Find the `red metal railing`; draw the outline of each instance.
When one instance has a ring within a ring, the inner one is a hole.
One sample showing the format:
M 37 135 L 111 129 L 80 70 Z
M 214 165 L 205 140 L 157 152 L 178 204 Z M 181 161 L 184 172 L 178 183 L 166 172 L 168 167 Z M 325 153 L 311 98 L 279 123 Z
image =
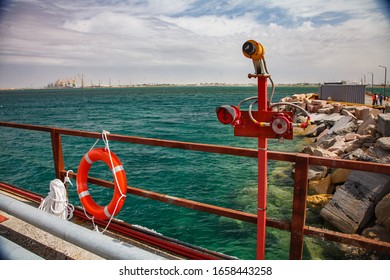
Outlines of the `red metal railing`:
M 316 165 L 334 168 L 340 168 L 390 174 L 390 165 L 374 163 L 317 157 L 299 153 L 285 153 L 268 151 L 268 159 L 295 163 L 295 169 L 292 217 L 291 221 L 283 221 L 267 218 L 266 226 L 291 232 L 290 245 L 290 259 L 302 259 L 304 240 L 304 236 L 308 236 L 359 247 L 369 250 L 390 253 L 390 243 L 374 240 L 355 234 L 346 234 L 329 230 L 305 225 L 306 213 L 306 201 L 308 186 L 308 173 L 309 165 Z M 130 143 L 205 152 L 257 158 L 258 150 L 224 146 L 146 138 L 120 135 L 116 134 L 107 134 L 108 140 Z M 235 219 L 255 224 L 257 223 L 257 215 L 231 209 L 171 196 L 134 187 L 128 185 L 128 193 L 166 203 Z M 23 124 L 0 122 L 0 126 L 46 132 L 50 133 L 51 137 L 54 166 L 57 177 L 63 179 L 66 173 L 64 166 L 64 158 L 61 141 L 61 135 L 67 135 L 88 138 L 101 138 L 101 133 Z M 105 187 L 114 188 L 114 183 L 96 178 L 89 177 L 89 182 Z M 77 173 L 69 173 L 71 177 L 76 178 Z

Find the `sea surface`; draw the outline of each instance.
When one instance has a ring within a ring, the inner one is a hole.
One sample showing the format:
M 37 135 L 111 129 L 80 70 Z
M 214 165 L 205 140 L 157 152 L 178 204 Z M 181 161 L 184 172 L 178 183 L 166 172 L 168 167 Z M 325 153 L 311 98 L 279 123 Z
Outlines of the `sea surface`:
M 250 148 L 257 148 L 257 139 L 233 136 L 233 127 L 219 124 L 215 112 L 216 107 L 225 104 L 237 104 L 240 100 L 257 94 L 257 88 L 253 86 L 237 87 L 174 86 L 170 87 L 153 87 L 23 90 L 0 91 L 0 121 L 49 126 L 98 132 L 105 130 L 117 134 Z M 127 174 L 128 185 L 156 192 L 256 214 L 257 202 L 257 163 L 256 159 L 156 147 L 110 141 L 110 148 L 121 159 Z M 256 226 L 245 222 L 217 216 L 128 195 L 123 208 L 116 217 L 129 223 L 142 226 L 176 239 L 242 259 L 256 259 Z M 49 192 L 49 182 L 55 178 L 49 133 L 0 127 L 0 180 L 45 195 Z M 291 174 L 292 166 L 288 163 L 269 161 L 267 217 L 290 220 L 291 216 L 293 178 Z M 95 140 L 68 136 L 62 136 L 66 170 L 77 170 L 81 158 L 94 144 Z M 305 238 L 304 259 L 349 259 L 334 243 Z M 288 259 L 290 234 L 286 232 L 274 229 L 267 229 L 266 259 Z M 268 140 L 269 150 L 294 152 L 300 150 L 307 143 L 303 137 L 296 137 L 291 141 Z M 300 93 L 317 93 L 318 87 L 277 87 L 273 102 L 285 96 Z M 90 189 L 94 200 L 105 206 L 111 199 L 113 191 L 92 185 Z M 104 164 L 99 162 L 92 166 L 91 175 L 112 181 L 112 176 Z M 321 221 L 313 210 L 308 210 L 307 221 L 309 225 L 322 226 Z M 69 187 L 69 199 L 72 204 L 80 205 L 73 180 L 74 187 Z M 95 146 L 103 147 L 104 143 L 100 140 Z

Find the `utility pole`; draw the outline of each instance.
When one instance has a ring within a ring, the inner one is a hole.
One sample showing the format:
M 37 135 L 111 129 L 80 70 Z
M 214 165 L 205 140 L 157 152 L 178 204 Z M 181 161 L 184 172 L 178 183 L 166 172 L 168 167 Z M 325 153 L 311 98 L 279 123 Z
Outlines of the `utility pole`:
M 384 86 L 384 98 L 386 98 L 386 87 L 387 73 L 387 67 L 385 66 L 379 65 L 379 67 L 381 67 L 385 69 L 385 73 Z
M 372 77 L 371 88 L 371 92 L 373 95 L 373 84 L 374 76 L 373 72 L 367 72 L 370 73 Z

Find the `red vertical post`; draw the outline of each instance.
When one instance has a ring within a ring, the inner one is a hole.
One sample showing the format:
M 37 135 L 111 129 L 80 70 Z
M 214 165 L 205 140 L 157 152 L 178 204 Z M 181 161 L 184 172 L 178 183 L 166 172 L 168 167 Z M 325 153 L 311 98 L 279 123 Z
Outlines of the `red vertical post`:
M 265 260 L 265 252 L 266 230 L 266 213 L 267 203 L 266 205 L 267 191 L 267 138 L 260 136 L 258 139 L 258 199 L 257 222 L 257 259 L 261 260 Z M 258 75 L 258 112 L 267 111 L 268 104 L 267 95 L 267 76 L 262 75 Z
M 305 154 L 299 154 L 296 158 L 295 165 L 295 174 L 294 187 L 293 206 L 291 226 L 290 251 L 290 259 L 301 260 L 303 255 L 304 235 L 304 229 L 306 217 L 306 202 L 308 186 L 309 155 Z
M 63 180 L 62 175 L 61 177 L 61 172 L 64 168 L 64 161 L 62 148 L 61 137 L 59 133 L 58 133 L 56 129 L 51 129 L 51 135 L 52 149 L 54 164 L 56 174 L 56 178 Z

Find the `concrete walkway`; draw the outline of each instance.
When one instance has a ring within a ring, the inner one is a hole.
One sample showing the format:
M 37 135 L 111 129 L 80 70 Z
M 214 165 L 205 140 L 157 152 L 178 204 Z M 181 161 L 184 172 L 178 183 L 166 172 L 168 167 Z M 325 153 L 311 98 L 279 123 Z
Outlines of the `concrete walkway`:
M 45 259 L 54 260 L 65 260 L 69 259 L 82 260 L 98 260 L 103 258 L 59 238 L 38 228 L 15 217 L 0 210 L 0 235 L 9 240 L 25 248 L 35 254 Z M 29 201 L 13 196 L 13 197 L 26 203 L 31 204 Z M 1 192 L 2 193 L 11 196 L 10 194 Z M 78 223 L 82 223 L 81 219 Z

